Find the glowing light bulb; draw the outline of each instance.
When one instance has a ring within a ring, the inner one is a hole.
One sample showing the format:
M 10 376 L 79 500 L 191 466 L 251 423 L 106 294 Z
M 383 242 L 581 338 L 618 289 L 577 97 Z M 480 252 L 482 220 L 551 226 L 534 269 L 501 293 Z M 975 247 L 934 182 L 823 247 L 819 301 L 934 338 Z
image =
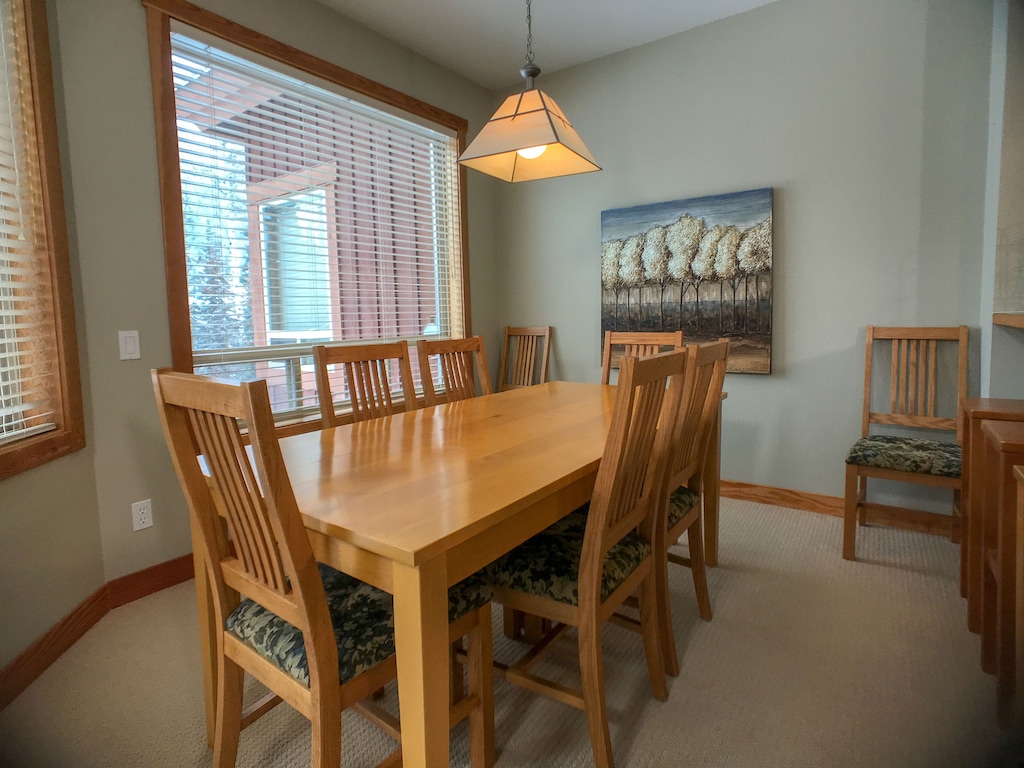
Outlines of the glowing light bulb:
M 517 150 L 517 154 L 518 154 L 525 159 L 535 159 L 544 153 L 547 145 L 536 146 Z

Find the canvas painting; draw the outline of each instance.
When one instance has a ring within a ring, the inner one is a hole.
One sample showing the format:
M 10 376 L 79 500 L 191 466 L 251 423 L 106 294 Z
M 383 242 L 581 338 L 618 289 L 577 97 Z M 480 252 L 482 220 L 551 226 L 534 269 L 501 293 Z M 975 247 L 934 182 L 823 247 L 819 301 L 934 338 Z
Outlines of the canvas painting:
M 608 330 L 633 331 L 683 331 L 686 342 L 730 339 L 728 372 L 769 374 L 771 370 L 772 322 L 772 188 L 753 190 L 603 211 L 601 217 L 602 235 L 601 275 L 602 297 L 601 334 Z

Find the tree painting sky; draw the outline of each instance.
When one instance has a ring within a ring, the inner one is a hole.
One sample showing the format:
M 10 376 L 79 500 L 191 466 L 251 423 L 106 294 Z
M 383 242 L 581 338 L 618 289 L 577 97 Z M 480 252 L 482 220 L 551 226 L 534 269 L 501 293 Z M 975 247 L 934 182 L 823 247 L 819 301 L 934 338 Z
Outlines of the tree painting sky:
M 603 211 L 601 215 L 602 242 L 618 239 L 624 239 L 657 225 L 669 225 L 685 213 L 703 219 L 708 229 L 716 224 L 736 226 L 741 231 L 762 221 L 770 215 L 772 210 L 772 188 L 764 188 L 740 192 L 678 200 Z

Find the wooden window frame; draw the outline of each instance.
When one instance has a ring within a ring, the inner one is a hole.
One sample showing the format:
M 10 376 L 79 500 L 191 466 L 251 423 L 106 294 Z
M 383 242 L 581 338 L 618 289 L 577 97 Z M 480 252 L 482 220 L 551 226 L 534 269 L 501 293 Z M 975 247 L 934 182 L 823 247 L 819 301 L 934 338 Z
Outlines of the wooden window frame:
M 37 162 L 41 180 L 43 219 L 42 226 L 50 272 L 50 287 L 53 310 L 53 342 L 58 361 L 56 382 L 51 397 L 56 428 L 44 433 L 10 442 L 0 448 L 0 480 L 15 475 L 81 449 L 86 443 L 69 252 L 54 97 L 51 56 L 45 0 L 12 0 L 21 5 L 26 21 L 28 57 L 34 107 L 34 125 L 25 127 L 36 132 Z
M 185 372 L 193 372 L 193 363 L 185 248 L 185 241 L 171 56 L 171 23 L 172 19 L 265 57 L 434 123 L 455 132 L 460 154 L 467 144 L 468 120 L 269 37 L 184 0 L 141 0 L 147 14 L 159 170 L 172 357 L 172 368 Z M 460 288 L 463 326 L 468 335 L 471 329 L 470 316 L 468 235 L 465 167 L 458 168 L 462 284 Z M 320 424 L 316 421 L 285 427 L 285 432 L 312 430 Z

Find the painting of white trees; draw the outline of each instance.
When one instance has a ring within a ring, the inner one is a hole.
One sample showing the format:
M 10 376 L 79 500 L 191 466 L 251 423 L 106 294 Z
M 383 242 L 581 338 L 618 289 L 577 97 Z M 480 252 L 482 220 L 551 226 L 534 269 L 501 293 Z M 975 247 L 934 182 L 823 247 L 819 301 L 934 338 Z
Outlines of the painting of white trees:
M 772 188 L 754 190 L 603 211 L 601 268 L 602 302 L 601 334 L 608 330 L 631 331 L 683 331 L 686 341 L 730 340 L 729 372 L 770 373 L 772 328 Z

